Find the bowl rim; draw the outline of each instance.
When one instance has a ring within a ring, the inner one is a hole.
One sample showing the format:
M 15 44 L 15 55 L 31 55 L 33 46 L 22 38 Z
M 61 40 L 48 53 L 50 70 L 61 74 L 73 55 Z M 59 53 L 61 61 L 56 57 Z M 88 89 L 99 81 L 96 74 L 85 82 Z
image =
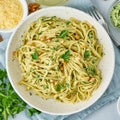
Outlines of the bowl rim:
M 14 28 L 8 29 L 0 29 L 0 32 L 3 33 L 10 33 L 14 31 L 16 30 L 14 29 L 17 29 L 20 24 L 28 15 L 28 5 L 26 1 L 27 0 L 17 0 L 21 3 L 23 10 L 23 14 L 22 18 L 19 22 Z
M 114 49 L 111 39 L 110 40 L 112 49 L 113 49 L 113 58 L 114 56 L 113 61 L 113 65 L 112 72 L 109 83 L 107 84 L 104 90 L 105 91 L 102 91 L 97 99 L 91 102 L 87 107 L 83 107 L 82 109 L 75 110 L 71 112 L 62 113 L 60 112 L 57 113 L 45 111 L 33 105 L 31 104 L 33 103 L 28 102 L 19 92 L 18 90 L 14 88 L 14 83 L 11 81 L 13 81 L 10 76 L 8 69 L 8 56 L 9 50 L 8 52 L 10 45 L 10 44 L 12 40 L 12 38 L 15 34 L 17 30 L 18 29 L 16 29 L 13 34 L 12 34 L 8 43 L 8 45 L 6 51 L 6 67 L 8 75 L 8 77 L 13 87 L 16 92 L 20 97 L 22 99 L 29 105 L 34 108 L 48 114 L 55 115 L 69 115 L 80 112 L 81 111 L 86 109 L 92 105 L 101 98 L 101 97 L 108 87 L 112 79 L 113 73 L 114 73 L 115 63 L 115 56 Z M 39 10 L 34 13 L 31 14 L 26 18 L 24 20 L 26 23 L 27 19 L 31 18 L 35 14 L 39 13 L 39 11 L 42 11 L 40 12 L 44 11 L 53 9 L 53 10 L 58 8 L 61 9 L 67 9 L 65 8 L 70 9 L 80 12 L 81 12 L 85 14 L 86 14 L 85 12 L 74 8 L 63 6 L 53 6 L 55 7 L 51 7 L 45 8 L 41 10 Z M 19 27 L 24 23 L 22 22 L 20 26 Z M 90 15 L 87 16 L 91 17 L 93 19 Z M 109 35 L 107 36 L 110 38 Z M 99 23 L 98 24 L 101 26 Z M 105 32 L 107 33 L 106 30 Z

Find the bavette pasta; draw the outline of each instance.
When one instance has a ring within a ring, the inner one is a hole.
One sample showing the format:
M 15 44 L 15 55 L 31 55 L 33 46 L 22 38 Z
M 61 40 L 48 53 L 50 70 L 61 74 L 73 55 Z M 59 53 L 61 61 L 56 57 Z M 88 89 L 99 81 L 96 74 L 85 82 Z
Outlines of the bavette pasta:
M 75 103 L 87 100 L 91 97 L 93 92 L 98 88 L 100 84 L 102 79 L 101 72 L 98 67 L 98 65 L 103 55 L 103 46 L 99 42 L 97 36 L 96 30 L 89 22 L 85 21 L 80 21 L 74 18 L 71 18 L 67 20 L 55 16 L 49 17 L 43 16 L 38 19 L 30 24 L 30 25 L 23 35 L 21 39 L 22 39 L 22 45 L 16 50 L 14 54 L 18 59 L 19 64 L 21 71 L 22 78 L 19 83 L 25 86 L 27 90 L 33 90 L 36 94 L 41 96 L 44 99 L 53 99 L 61 102 L 68 103 Z

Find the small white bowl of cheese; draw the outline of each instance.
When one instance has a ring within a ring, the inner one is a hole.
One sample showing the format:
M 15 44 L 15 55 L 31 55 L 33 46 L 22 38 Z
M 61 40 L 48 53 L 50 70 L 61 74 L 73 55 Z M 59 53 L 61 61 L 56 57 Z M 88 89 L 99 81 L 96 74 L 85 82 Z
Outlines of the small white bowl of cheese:
M 0 32 L 5 32 L 5 33 L 9 32 L 13 32 L 19 25 L 24 19 L 28 14 L 28 6 L 26 0 L 1 0 L 0 3 Z

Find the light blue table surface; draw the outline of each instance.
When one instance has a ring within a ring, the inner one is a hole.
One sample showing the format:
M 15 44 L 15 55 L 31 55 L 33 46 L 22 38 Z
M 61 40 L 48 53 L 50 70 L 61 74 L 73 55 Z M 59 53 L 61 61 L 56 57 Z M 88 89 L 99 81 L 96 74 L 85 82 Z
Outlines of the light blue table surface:
M 112 103 L 103 107 L 87 117 L 87 118 L 84 119 L 86 120 L 120 120 L 120 116 L 117 111 L 117 101 L 116 101 Z M 110 7 L 116 0 L 106 0 L 108 1 L 100 0 L 91 0 L 92 2 L 95 6 L 102 14 L 107 21 L 108 17 L 107 19 L 108 16 L 108 11 Z M 114 32 L 118 33 L 117 32 L 113 30 L 113 31 L 112 31 L 112 27 L 111 29 L 110 27 L 110 32 L 111 32 L 111 30 L 113 33 L 114 35 L 115 39 L 118 39 L 118 36 L 120 40 L 120 34 L 119 32 L 116 36 L 114 33 Z M 78 1 L 81 1 L 79 0 L 74 0 L 74 2 L 73 6 L 79 9 Z M 82 1 L 81 3 L 86 5 L 87 1 L 86 3 L 87 0 L 80 0 Z M 72 0 L 71 0 L 71 4 L 72 2 Z M 83 6 L 82 4 L 81 6 Z M 110 33 L 111 35 L 112 33 Z M 71 5 L 72 7 L 72 4 Z
M 103 107 L 95 112 L 91 115 L 84 120 L 120 120 L 120 116 L 117 111 L 117 101 L 116 101 L 112 103 Z M 105 19 L 109 19 L 107 17 L 108 11 L 110 7 L 113 3 L 113 2 L 117 0 L 107 0 L 106 2 L 103 0 L 91 0 L 98 10 L 101 12 Z
M 120 116 L 118 115 L 116 106 L 116 102 L 113 103 L 108 105 L 107 105 L 98 110 L 92 114 L 90 115 L 86 118 L 83 120 L 120 120 Z M 24 112 L 21 112 L 19 115 L 18 114 L 14 120 L 29 120 L 26 116 Z M 11 120 L 13 120 L 12 118 Z
M 116 101 L 112 103 L 108 105 L 107 105 L 95 112 L 84 120 L 120 120 L 120 116 L 117 111 L 117 101 Z M 98 10 L 101 12 L 105 19 L 109 19 L 106 17 L 108 17 L 107 15 L 110 7 L 113 3 L 114 2 L 116 1 L 114 0 L 108 0 L 105 2 L 102 0 L 91 0 Z M 114 38 L 118 38 L 119 35 L 120 37 L 120 33 L 117 34 L 117 37 L 114 33 L 116 32 L 117 33 L 115 30 L 111 30 L 111 28 L 109 29 L 113 32 L 111 33 L 115 35 L 114 36 L 113 38 L 116 37 Z
M 117 111 L 117 101 L 113 102 L 112 103 L 107 105 L 96 111 L 90 115 L 86 118 L 83 120 L 120 120 L 120 116 Z M 108 8 L 109 10 L 109 5 L 111 4 L 107 4 L 103 2 L 105 0 L 91 0 L 94 4 L 101 12 L 102 14 L 103 12 L 104 17 L 107 13 Z M 85 1 L 90 1 L 88 0 L 69 0 L 69 3 L 65 4 L 68 6 L 74 7 L 78 9 L 83 9 L 83 5 L 87 2 Z M 28 120 L 28 119 L 25 114 L 26 113 L 22 112 L 14 118 L 14 120 Z M 113 2 L 115 0 L 106 0 L 109 1 Z M 13 120 L 13 119 L 12 117 L 11 120 Z M 29 0 L 28 0 L 29 2 L 31 1 Z

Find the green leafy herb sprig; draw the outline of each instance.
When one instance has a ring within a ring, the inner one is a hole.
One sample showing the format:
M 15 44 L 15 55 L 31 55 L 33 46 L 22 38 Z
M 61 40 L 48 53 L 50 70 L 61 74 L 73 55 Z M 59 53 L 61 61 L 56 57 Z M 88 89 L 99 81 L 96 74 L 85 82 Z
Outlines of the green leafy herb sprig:
M 17 114 L 26 109 L 27 104 L 16 94 L 12 87 L 10 83 L 6 78 L 7 78 L 7 74 L 6 70 L 4 70 L 0 69 L 0 120 L 8 120 L 9 115 L 10 116 L 14 117 Z M 32 108 L 31 109 L 27 109 L 29 117 L 30 116 L 31 116 L 35 113 L 40 113 L 40 111 L 35 110 L 37 109 Z
M 62 60 L 63 58 L 65 62 L 68 62 L 70 57 L 70 50 L 68 50 L 61 56 Z

